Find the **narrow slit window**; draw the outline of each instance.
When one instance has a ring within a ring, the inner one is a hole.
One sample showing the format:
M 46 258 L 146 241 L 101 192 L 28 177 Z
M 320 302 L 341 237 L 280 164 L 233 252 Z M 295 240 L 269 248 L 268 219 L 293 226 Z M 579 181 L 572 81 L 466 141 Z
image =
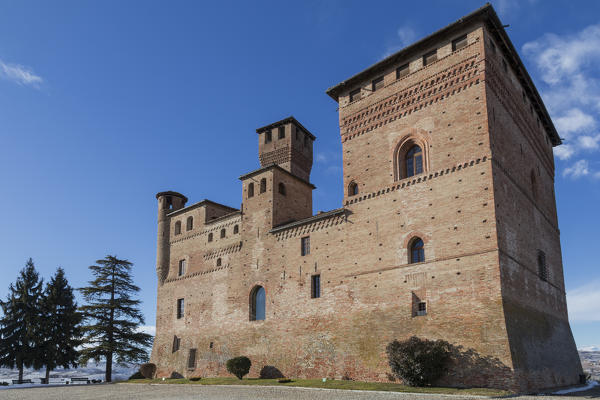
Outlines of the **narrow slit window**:
M 286 196 L 286 187 L 284 183 L 282 182 L 281 181 L 278 185 L 278 191 L 280 195 Z
M 212 242 L 213 240 L 213 233 L 209 233 L 208 236 L 208 242 Z
M 548 279 L 548 271 L 546 261 L 546 256 L 544 252 L 540 250 L 538 252 L 538 272 L 539 278 L 543 281 L 547 281 Z
M 226 230 L 224 227 L 222 230 L 221 228 L 220 234 L 220 238 L 225 238 L 226 236 Z
M 181 233 L 181 221 L 177 221 L 175 224 L 174 234 L 176 235 L 180 235 Z
M 176 336 L 174 336 L 172 349 L 172 353 L 174 353 L 178 351 L 180 347 L 180 338 Z
M 254 182 L 253 184 L 252 182 L 248 184 L 248 198 L 250 198 L 254 196 Z
M 222 259 L 220 258 L 218 258 L 216 262 L 216 266 L 221 266 L 222 264 Z
M 193 228 L 193 217 L 191 216 L 187 218 L 186 226 L 186 230 L 189 231 L 191 231 Z
M 262 178 L 260 182 L 260 193 L 265 193 L 266 191 L 267 183 L 266 178 Z
M 239 225 L 235 225 L 233 229 L 233 233 L 236 234 L 240 233 L 239 232 Z
M 195 348 L 189 350 L 187 368 L 190 369 L 195 369 L 196 363 L 196 350 Z
M 320 298 L 321 296 L 320 279 L 320 275 L 313 275 L 311 278 L 311 298 Z
M 186 260 L 184 259 L 179 261 L 178 276 L 182 276 L 185 274 L 186 268 Z
M 308 236 L 306 237 L 301 238 L 301 255 L 304 256 L 309 255 L 310 253 L 310 237 Z
M 184 314 L 184 300 L 183 298 L 177 300 L 177 319 L 179 319 L 183 318 Z

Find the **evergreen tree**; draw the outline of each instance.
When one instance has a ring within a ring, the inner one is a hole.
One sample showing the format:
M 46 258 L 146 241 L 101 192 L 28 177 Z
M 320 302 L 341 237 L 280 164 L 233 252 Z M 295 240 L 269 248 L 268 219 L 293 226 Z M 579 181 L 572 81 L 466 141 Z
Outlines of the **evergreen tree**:
M 11 368 L 17 367 L 19 371 L 18 381 L 22 383 L 24 367 L 33 367 L 38 370 L 42 365 L 40 363 L 41 341 L 44 335 L 41 324 L 41 302 L 43 281 L 35 269 L 32 259 L 27 260 L 25 268 L 20 273 L 15 284 L 10 284 L 9 293 L 5 302 L 0 301 L 4 316 L 0 320 L 0 366 Z
M 67 370 L 70 366 L 76 367 L 79 354 L 76 348 L 82 344 L 80 324 L 82 319 L 81 315 L 78 311 L 72 287 L 69 285 L 62 268 L 58 268 L 55 275 L 46 286 L 42 303 L 43 307 L 44 342 L 42 348 L 41 362 L 46 366 L 46 382 L 47 384 L 50 372 L 60 365 Z
M 105 380 L 109 383 L 112 379 L 112 373 L 113 359 L 119 364 L 131 362 L 142 362 L 146 360 L 148 355 L 147 350 L 152 341 L 152 336 L 136 330 L 141 325 L 145 323 L 139 308 L 140 301 L 131 297 L 141 289 L 133 284 L 130 272 L 133 264 L 126 260 L 122 260 L 110 255 L 101 260 L 97 260 L 95 265 L 89 267 L 95 279 L 89 282 L 89 286 L 79 289 L 88 303 L 80 308 L 85 318 L 85 324 L 82 328 L 84 333 L 84 346 L 81 352 L 80 362 L 85 365 L 90 359 L 98 362 L 102 359 L 106 360 Z

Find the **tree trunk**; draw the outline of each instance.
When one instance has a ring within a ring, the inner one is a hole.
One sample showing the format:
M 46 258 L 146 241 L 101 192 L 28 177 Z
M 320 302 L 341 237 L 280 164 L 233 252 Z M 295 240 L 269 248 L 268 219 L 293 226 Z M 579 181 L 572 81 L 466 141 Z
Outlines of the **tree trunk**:
M 106 359 L 106 367 L 105 378 L 105 382 L 112 382 L 112 361 L 113 356 L 112 352 L 107 354 Z
M 48 384 L 49 383 L 50 369 L 47 365 L 46 369 L 45 382 L 45 384 Z
M 21 384 L 23 380 L 23 363 L 20 363 L 18 367 L 19 367 L 18 383 Z

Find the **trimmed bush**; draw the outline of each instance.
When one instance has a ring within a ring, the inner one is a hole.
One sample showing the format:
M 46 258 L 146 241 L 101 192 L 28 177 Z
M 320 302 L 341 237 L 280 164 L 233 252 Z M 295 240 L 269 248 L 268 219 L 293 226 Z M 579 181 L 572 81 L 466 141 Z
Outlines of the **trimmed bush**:
M 152 363 L 145 363 L 141 365 L 139 370 L 142 375 L 147 379 L 152 379 L 154 376 L 156 372 L 156 365 Z
M 277 368 L 273 366 L 268 365 L 264 365 L 259 374 L 259 378 L 262 379 L 273 379 L 284 378 L 284 376 L 282 372 Z
M 184 376 L 179 373 L 175 371 L 174 370 L 171 374 L 169 379 L 184 379 Z
M 228 360 L 226 363 L 226 367 L 227 371 L 234 375 L 241 380 L 244 375 L 248 374 L 251 366 L 251 360 L 247 357 L 243 356 L 239 356 Z
M 400 342 L 396 340 L 388 344 L 386 350 L 388 357 L 389 364 L 394 375 L 401 379 L 406 384 L 412 386 L 423 386 L 430 385 L 443 375 L 447 370 L 446 366 L 450 358 L 451 345 L 447 342 L 442 340 L 437 340 L 433 341 L 425 339 L 421 339 L 414 336 L 407 340 Z
M 143 379 L 145 378 L 144 375 L 143 376 L 139 370 L 138 372 L 136 372 L 132 375 L 129 378 L 129 380 L 139 379 Z
M 201 379 L 201 377 L 193 377 L 189 378 L 190 381 L 194 381 L 194 382 L 202 380 Z

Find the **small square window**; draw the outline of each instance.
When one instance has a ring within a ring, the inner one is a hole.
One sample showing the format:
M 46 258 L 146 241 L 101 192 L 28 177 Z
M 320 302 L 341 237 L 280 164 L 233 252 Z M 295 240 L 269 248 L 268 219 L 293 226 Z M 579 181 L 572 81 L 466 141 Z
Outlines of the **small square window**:
M 280 126 L 278 129 L 278 139 L 282 139 L 285 138 L 285 128 L 284 126 Z
M 428 65 L 437 60 L 437 49 L 427 53 L 423 56 L 423 64 L 424 66 Z
M 396 69 L 396 79 L 398 79 L 408 75 L 409 73 L 409 65 L 408 63 L 401 66 Z
M 382 76 L 377 78 L 372 81 L 372 91 L 374 92 L 384 87 L 384 77 Z
M 184 314 L 184 300 L 183 298 L 177 300 L 177 319 L 179 319 L 183 318 Z
M 306 236 L 308 237 L 305 237 L 301 238 L 301 255 L 304 256 L 311 254 L 310 253 L 310 237 Z
M 271 131 L 267 131 L 266 133 L 265 131 L 265 144 L 268 143 L 270 143 L 272 140 L 272 135 Z
M 452 51 L 455 51 L 466 46 L 468 44 L 467 40 L 467 36 L 466 34 L 452 41 Z
M 180 260 L 179 263 L 178 276 L 182 276 L 185 274 L 186 266 L 186 260 L 184 259 L 185 260 Z
M 361 90 L 359 87 L 358 89 L 351 91 L 349 96 L 350 98 L 350 102 L 352 102 L 360 99 L 361 97 Z
M 320 298 L 321 291 L 320 290 L 320 275 L 313 275 L 311 278 L 311 298 Z

